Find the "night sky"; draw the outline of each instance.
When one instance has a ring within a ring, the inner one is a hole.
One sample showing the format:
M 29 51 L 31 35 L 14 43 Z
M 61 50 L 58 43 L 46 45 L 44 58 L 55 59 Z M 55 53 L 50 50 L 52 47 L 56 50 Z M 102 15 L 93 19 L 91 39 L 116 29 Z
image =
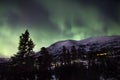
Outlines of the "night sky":
M 31 38 L 32 38 L 36 46 L 35 45 L 34 51 L 39 51 L 42 46 L 46 47 L 57 41 L 69 39 L 78 40 L 84 39 L 90 37 L 99 36 L 103 36 L 120 35 L 120 1 L 118 0 L 0 0 L 0 56 L 3 57 L 9 57 L 16 53 L 17 51 L 19 40 L 19 36 L 27 29 L 29 30 Z

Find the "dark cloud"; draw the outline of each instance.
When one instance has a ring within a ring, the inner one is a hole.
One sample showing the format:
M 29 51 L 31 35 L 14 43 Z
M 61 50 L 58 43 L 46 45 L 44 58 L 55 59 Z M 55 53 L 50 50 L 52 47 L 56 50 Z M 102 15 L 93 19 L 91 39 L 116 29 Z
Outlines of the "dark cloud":
M 120 5 L 120 1 L 118 0 L 80 0 L 80 3 L 81 1 L 84 5 L 89 6 L 91 5 L 99 8 L 103 15 L 104 13 L 104 16 L 108 16 L 106 17 L 111 18 L 115 21 L 119 22 L 120 19 L 119 18 L 118 10 L 120 7 L 117 5 Z
M 2 5 L 6 5 L 2 7 L 4 7 L 9 6 L 7 7 L 11 6 L 12 7 L 7 9 L 12 9 L 7 12 L 8 20 L 10 24 L 18 24 L 25 23 L 34 25 L 38 24 L 43 26 L 44 25 L 46 24 L 51 25 L 52 23 L 49 18 L 50 14 L 49 10 L 44 6 L 43 6 L 42 2 L 40 1 L 41 3 L 39 3 L 35 0 L 2 0 L 0 1 Z M 117 22 L 119 22 L 120 19 L 119 18 L 118 9 L 119 11 L 118 7 L 119 9 L 118 5 L 120 4 L 120 1 L 118 0 L 70 0 L 72 1 L 67 1 L 68 3 L 71 2 L 75 2 L 80 5 L 88 6 L 88 7 L 92 5 L 93 7 L 97 7 L 101 12 L 101 14 L 102 14 L 109 19 L 109 18 Z M 79 18 L 75 20 L 76 24 L 80 25 L 85 23 L 83 22 L 82 22 Z M 16 11 L 11 8 L 14 7 L 16 8 Z M 64 2 L 66 2 L 65 0 Z M 56 4 L 55 2 L 54 4 Z M 64 9 L 63 10 L 64 12 Z

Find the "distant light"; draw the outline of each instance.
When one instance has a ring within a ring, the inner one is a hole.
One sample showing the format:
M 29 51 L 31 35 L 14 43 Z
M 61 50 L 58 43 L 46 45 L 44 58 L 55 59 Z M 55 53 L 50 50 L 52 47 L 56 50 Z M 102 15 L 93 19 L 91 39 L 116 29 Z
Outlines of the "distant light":
M 101 54 L 97 54 L 97 56 L 104 56 L 108 54 L 106 53 L 99 53 Z

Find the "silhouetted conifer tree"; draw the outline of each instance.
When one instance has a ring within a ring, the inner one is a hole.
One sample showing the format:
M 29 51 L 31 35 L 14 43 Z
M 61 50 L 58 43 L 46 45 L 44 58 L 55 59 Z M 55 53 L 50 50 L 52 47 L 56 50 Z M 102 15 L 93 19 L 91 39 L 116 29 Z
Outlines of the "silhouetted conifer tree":
M 52 60 L 51 56 L 45 47 L 42 47 L 41 50 L 42 62 L 41 60 L 42 65 L 46 66 L 44 67 L 49 67 L 50 69 L 51 58 Z
M 85 57 L 86 53 L 85 55 L 86 52 L 83 45 L 82 45 L 77 49 L 78 59 L 85 59 Z
M 20 37 L 19 45 L 17 54 L 16 54 L 12 57 L 11 57 L 14 70 L 17 72 L 16 76 L 20 75 L 18 76 L 20 76 L 19 79 L 23 77 L 25 78 L 23 79 L 30 79 L 30 78 L 34 79 L 34 74 L 33 76 L 34 68 L 34 57 L 33 59 L 34 50 L 33 52 L 34 44 L 32 40 L 29 36 L 29 33 L 27 29 L 25 32 L 26 33 L 23 33 Z
M 42 47 L 40 52 L 40 56 L 38 58 L 39 69 L 38 78 L 42 80 L 50 80 L 51 76 L 51 65 L 52 57 L 49 53 L 45 47 Z M 40 74 L 41 74 L 41 75 L 40 76 Z
M 31 63 L 30 59 L 32 59 L 30 57 L 32 56 L 34 52 L 33 53 L 34 44 L 32 40 L 33 39 L 30 39 L 28 30 L 26 30 L 25 33 L 20 36 L 20 38 L 18 50 L 19 50 L 16 55 L 12 57 L 12 61 L 16 64 L 20 65 L 25 64 Z
M 69 50 L 67 50 L 66 58 L 67 64 L 71 64 L 71 55 Z
M 65 46 L 63 46 L 62 51 L 60 56 L 60 60 L 62 66 L 64 63 L 66 66 L 67 62 L 67 50 Z
M 72 46 L 71 49 L 71 57 L 73 62 L 75 62 L 75 61 L 78 57 L 76 48 L 74 47 L 76 46 Z

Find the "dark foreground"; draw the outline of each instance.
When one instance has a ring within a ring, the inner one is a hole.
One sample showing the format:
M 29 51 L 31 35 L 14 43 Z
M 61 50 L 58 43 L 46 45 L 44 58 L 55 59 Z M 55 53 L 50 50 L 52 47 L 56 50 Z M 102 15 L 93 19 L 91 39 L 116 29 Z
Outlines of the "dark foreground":
M 44 66 L 38 66 L 37 68 L 33 67 L 26 68 L 24 65 L 15 67 L 12 65 L 11 67 L 11 63 L 8 63 L 0 64 L 0 80 L 120 80 L 120 57 L 111 57 L 102 59 L 86 60 L 77 60 L 70 63 L 56 63 L 52 64 L 52 67 L 48 68 L 49 67 L 45 68 Z

